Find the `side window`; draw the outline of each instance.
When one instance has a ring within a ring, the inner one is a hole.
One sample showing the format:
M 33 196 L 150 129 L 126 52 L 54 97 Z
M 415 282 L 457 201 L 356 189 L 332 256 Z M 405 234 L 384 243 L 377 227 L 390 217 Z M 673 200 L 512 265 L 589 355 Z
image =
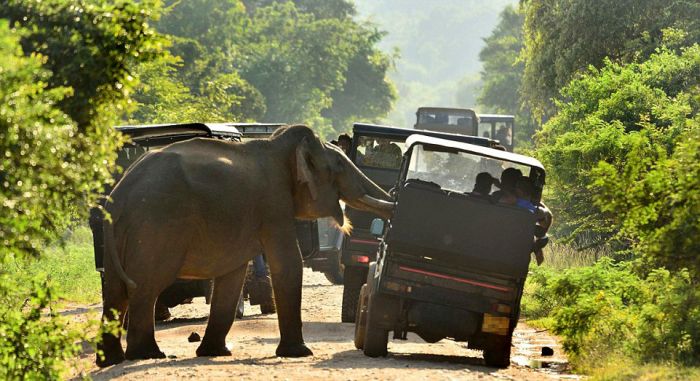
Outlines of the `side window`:
M 492 124 L 489 122 L 480 122 L 478 128 L 478 135 L 479 137 L 492 138 Z
M 401 141 L 385 138 L 366 136 L 360 136 L 358 142 L 355 164 L 359 166 L 379 168 L 390 169 L 399 169 L 401 164 L 402 157 L 405 150 L 405 143 Z

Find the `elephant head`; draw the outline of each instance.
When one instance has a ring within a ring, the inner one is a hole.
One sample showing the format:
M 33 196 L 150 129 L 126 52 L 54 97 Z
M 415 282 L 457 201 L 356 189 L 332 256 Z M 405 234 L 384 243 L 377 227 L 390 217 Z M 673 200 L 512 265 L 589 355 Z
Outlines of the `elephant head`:
M 307 126 L 296 125 L 280 129 L 272 136 L 272 140 L 279 140 L 292 146 L 293 153 L 290 159 L 294 184 L 293 191 L 296 218 L 313 219 L 331 216 L 346 234 L 350 229 L 350 223 L 344 215 L 339 201 L 342 201 L 354 208 L 370 212 L 387 219 L 391 214 L 394 206 L 389 195 L 365 176 L 347 157 L 339 148 L 327 143 L 322 143 Z

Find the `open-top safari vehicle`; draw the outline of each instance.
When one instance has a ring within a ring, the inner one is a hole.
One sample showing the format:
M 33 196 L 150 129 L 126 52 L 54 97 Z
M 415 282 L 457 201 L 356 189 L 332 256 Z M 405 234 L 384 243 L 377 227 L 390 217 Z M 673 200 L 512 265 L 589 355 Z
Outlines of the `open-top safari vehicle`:
M 506 168 L 517 168 L 523 173 L 522 179 L 532 185 L 532 202 L 539 203 L 545 178 L 545 172 L 540 162 L 533 158 L 476 145 L 419 135 L 413 135 L 408 138 L 398 181 L 393 191 L 396 199 L 394 214 L 386 224 L 378 218 L 372 222 L 372 234 L 382 235 L 377 261 L 370 264 L 366 283 L 361 290 L 358 305 L 354 345 L 370 357 L 387 355 L 388 332 L 392 330 L 394 339 L 405 339 L 408 332 L 414 332 L 429 343 L 446 338 L 468 342 L 468 348 L 483 349 L 486 365 L 508 367 L 512 334 L 520 314 L 520 302 L 533 246 L 536 218 L 533 212 L 517 206 L 494 202 L 491 196 L 472 193 L 477 175 L 485 171 L 497 179 Z
M 405 142 L 408 137 L 417 133 L 438 138 L 488 147 L 498 146 L 498 141 L 481 137 L 432 131 L 418 131 L 411 129 L 361 123 L 355 123 L 353 127 L 353 141 L 348 155 L 355 165 L 372 181 L 388 191 L 395 185 L 399 176 L 402 158 L 407 146 Z M 354 322 L 359 292 L 367 277 L 368 264 L 375 260 L 379 242 L 370 232 L 370 225 L 375 215 L 348 207 L 345 212 L 353 224 L 353 233 L 351 237 L 341 237 L 331 243 L 336 245 L 336 250 L 341 253 L 341 260 L 344 270 L 343 296 L 341 318 L 342 322 Z

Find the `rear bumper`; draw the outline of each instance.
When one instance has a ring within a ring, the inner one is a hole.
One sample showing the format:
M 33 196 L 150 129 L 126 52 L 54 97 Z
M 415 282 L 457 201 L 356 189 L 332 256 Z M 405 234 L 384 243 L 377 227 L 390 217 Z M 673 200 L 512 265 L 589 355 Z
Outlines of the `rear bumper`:
M 382 272 L 378 286 L 379 292 L 390 297 L 399 298 L 410 312 L 412 306 L 432 305 L 448 311 L 464 311 L 478 316 L 480 323 L 483 318 L 488 316 L 488 322 L 491 326 L 506 319 L 514 324 L 517 320 L 519 315 L 519 307 L 524 280 L 499 278 L 487 275 L 432 266 L 420 266 L 415 263 L 401 263 L 394 261 L 386 261 L 383 265 Z M 427 314 L 417 314 L 414 316 L 427 316 Z M 460 313 L 454 312 L 456 317 Z

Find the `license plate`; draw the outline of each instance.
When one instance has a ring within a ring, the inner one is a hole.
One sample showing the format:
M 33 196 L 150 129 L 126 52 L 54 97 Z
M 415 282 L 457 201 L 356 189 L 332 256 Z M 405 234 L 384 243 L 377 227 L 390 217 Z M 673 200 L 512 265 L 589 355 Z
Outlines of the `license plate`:
M 510 321 L 509 317 L 503 317 L 495 316 L 488 314 L 484 314 L 482 328 L 482 332 L 495 334 L 502 335 L 507 335 L 509 331 Z

